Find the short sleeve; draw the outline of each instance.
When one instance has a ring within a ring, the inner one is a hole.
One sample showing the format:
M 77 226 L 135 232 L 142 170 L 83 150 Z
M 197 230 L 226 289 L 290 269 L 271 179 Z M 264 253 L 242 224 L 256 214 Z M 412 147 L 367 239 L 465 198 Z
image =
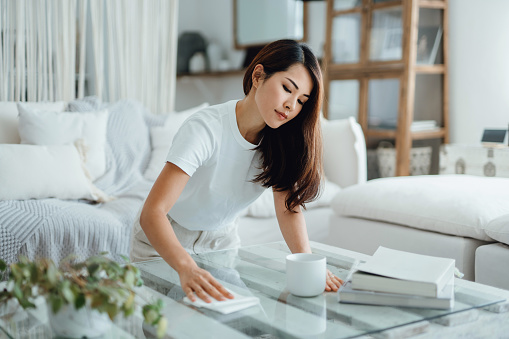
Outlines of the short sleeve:
M 216 148 L 216 140 L 217 136 L 211 129 L 212 126 L 199 118 L 192 117 L 185 122 L 180 128 L 174 138 L 166 159 L 166 161 L 173 163 L 180 168 L 191 177 L 199 167 L 205 164 L 211 159 Z

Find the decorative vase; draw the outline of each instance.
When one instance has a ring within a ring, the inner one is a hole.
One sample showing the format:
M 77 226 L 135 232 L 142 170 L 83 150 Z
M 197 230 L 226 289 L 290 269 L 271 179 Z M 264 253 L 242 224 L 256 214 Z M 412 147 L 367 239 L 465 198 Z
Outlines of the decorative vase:
M 191 58 L 189 62 L 189 69 L 190 73 L 200 73 L 205 71 L 206 69 L 206 61 L 205 54 L 201 52 L 196 52 Z
M 59 337 L 70 338 L 81 338 L 85 337 L 90 338 L 101 336 L 111 328 L 112 323 L 107 314 L 105 313 L 101 313 L 96 310 L 91 309 L 87 306 L 83 307 L 78 310 L 75 309 L 74 305 L 64 305 L 57 313 L 53 313 L 48 304 L 48 315 L 50 324 L 54 334 Z
M 210 71 L 218 71 L 219 69 L 219 65 L 222 59 L 222 53 L 221 48 L 218 44 L 214 43 L 211 42 L 207 47 L 207 56 L 209 61 L 209 65 Z

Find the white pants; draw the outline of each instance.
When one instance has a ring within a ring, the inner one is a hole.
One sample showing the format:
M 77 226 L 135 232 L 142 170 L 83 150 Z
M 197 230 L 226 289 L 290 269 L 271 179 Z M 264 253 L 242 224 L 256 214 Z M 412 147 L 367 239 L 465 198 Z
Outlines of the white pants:
M 237 223 L 231 224 L 217 230 L 211 231 L 191 231 L 181 226 L 168 215 L 166 215 L 180 243 L 189 254 L 197 254 L 212 251 L 240 247 L 240 239 L 237 230 Z M 152 246 L 146 236 L 139 222 L 141 213 L 140 209 L 133 227 L 133 234 L 131 240 L 131 247 L 130 258 L 131 262 L 145 261 L 151 259 L 160 258 L 160 256 Z

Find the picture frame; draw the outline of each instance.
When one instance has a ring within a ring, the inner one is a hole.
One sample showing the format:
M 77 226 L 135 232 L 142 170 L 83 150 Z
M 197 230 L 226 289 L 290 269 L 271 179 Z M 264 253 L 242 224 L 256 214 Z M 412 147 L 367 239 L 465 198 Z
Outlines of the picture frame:
M 443 31 L 442 26 L 422 26 L 424 27 L 419 27 L 418 31 L 416 61 L 417 64 L 426 64 L 431 65 L 435 64 L 442 37 Z

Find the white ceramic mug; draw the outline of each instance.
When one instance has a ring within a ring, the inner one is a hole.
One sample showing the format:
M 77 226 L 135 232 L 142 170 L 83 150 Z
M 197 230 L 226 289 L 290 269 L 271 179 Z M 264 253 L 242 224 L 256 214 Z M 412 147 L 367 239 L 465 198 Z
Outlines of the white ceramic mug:
M 286 258 L 286 270 L 287 288 L 290 293 L 297 296 L 306 297 L 310 297 L 319 295 L 324 291 L 326 282 L 326 257 L 322 255 L 305 253 L 290 254 Z

